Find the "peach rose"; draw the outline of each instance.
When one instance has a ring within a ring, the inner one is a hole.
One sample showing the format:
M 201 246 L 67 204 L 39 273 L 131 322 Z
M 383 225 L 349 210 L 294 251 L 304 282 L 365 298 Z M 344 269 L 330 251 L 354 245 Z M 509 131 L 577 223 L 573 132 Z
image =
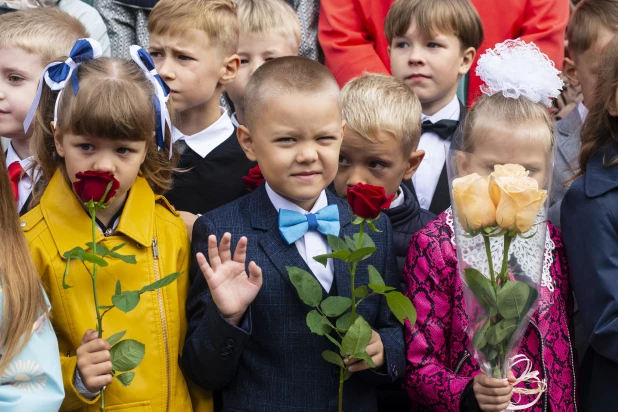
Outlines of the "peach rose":
M 467 230 L 476 231 L 482 228 L 496 225 L 496 210 L 489 193 L 489 177 L 482 177 L 475 173 L 469 175 L 453 180 L 453 196 L 455 211 L 461 225 Z
M 496 221 L 498 225 L 506 229 L 511 230 L 515 229 L 520 233 L 524 233 L 530 230 L 534 222 L 538 212 L 547 198 L 547 191 L 538 188 L 538 183 L 535 179 L 525 176 L 506 176 L 498 177 L 492 174 L 490 181 L 490 196 L 496 208 Z
M 522 177 L 527 177 L 530 173 L 524 167 L 518 164 L 507 164 L 503 165 L 494 165 L 494 171 L 490 176 L 497 177 L 505 177 L 509 176 Z

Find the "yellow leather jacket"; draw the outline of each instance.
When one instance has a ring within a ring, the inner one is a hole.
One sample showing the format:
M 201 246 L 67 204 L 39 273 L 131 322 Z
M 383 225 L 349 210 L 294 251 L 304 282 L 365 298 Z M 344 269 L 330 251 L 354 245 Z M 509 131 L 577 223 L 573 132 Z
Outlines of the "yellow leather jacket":
M 114 233 L 108 236 L 98 231 L 97 242 L 111 250 L 115 246 L 126 243 L 118 252 L 124 255 L 135 255 L 138 264 L 129 264 L 117 259 L 106 257 L 109 266 L 98 269 L 97 284 L 100 306 L 109 305 L 119 279 L 123 290 L 138 290 L 164 276 L 178 271 L 183 272 L 177 281 L 161 289 L 143 294 L 136 308 L 128 314 L 114 308 L 103 317 L 103 338 L 126 329 L 125 339 L 134 339 L 147 345 L 142 363 L 134 370 L 135 376 L 130 386 L 124 388 L 116 378 L 105 390 L 106 411 L 141 412 L 212 411 L 212 396 L 186 380 L 181 370 L 180 359 L 187 326 L 185 303 L 189 285 L 188 270 L 190 259 L 190 243 L 183 221 L 164 197 L 155 195 L 144 178 L 138 177 L 129 193 L 117 227 Z M 52 308 L 52 323 L 58 338 L 66 397 L 60 410 L 100 411 L 100 395 L 90 401 L 80 395 L 73 384 L 77 360 L 76 351 L 86 330 L 96 328 L 96 318 L 91 279 L 83 264 L 77 260 L 72 260 L 66 282 L 73 287 L 63 290 L 62 282 L 66 264 L 63 254 L 76 246 L 87 248 L 85 244 L 92 241 L 91 220 L 62 174 L 58 170 L 51 180 L 38 206 L 22 217 L 22 225 L 35 263 L 49 296 Z

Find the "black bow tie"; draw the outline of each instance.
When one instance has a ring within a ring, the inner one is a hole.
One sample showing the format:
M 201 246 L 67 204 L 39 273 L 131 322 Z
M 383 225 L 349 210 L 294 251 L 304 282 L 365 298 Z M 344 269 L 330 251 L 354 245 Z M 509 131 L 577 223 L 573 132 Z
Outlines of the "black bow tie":
M 456 130 L 459 122 L 454 120 L 441 120 L 433 124 L 430 120 L 425 120 L 422 124 L 422 133 L 430 132 L 434 133 L 444 140 L 449 140 Z

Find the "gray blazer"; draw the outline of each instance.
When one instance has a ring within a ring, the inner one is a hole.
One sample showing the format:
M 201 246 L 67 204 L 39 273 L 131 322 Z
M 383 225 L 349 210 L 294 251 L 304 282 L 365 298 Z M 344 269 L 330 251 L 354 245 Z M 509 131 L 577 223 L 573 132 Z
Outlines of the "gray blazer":
M 222 391 L 223 412 L 330 412 L 337 411 L 339 374 L 337 368 L 322 359 L 322 351 L 337 349 L 325 337 L 312 334 L 306 324 L 306 315 L 312 309 L 301 301 L 287 274 L 286 266 L 295 266 L 310 271 L 294 244 L 288 245 L 278 231 L 278 215 L 262 184 L 254 192 L 198 218 L 193 229 L 193 253 L 206 252 L 208 235 L 215 234 L 219 240 L 224 232 L 231 232 L 233 245 L 242 234 L 248 238 L 247 261 L 255 261 L 263 270 L 263 286 L 245 314 L 243 323 L 238 328 L 223 320 L 212 299 L 203 276 L 194 262 L 191 269 L 192 283 L 187 301 L 188 330 L 182 357 L 183 369 L 192 381 L 207 389 Z M 344 387 L 344 410 L 352 412 L 377 412 L 375 385 L 394 382 L 405 370 L 403 328 L 389 310 L 384 297 L 372 295 L 359 306 L 358 311 L 381 336 L 385 352 L 385 368 L 378 370 L 368 370 L 353 374 Z M 356 284 L 368 284 L 367 265 L 373 264 L 384 277 L 386 285 L 399 288 L 399 276 L 393 251 L 392 230 L 388 218 L 383 216 L 376 224 L 382 233 L 370 233 L 378 249 L 373 255 L 359 264 Z M 342 296 L 350 296 L 350 278 L 343 261 L 335 260 L 333 288 Z M 359 227 L 351 224 L 347 204 L 327 191 L 328 203 L 338 205 L 342 234 L 352 236 Z
M 578 167 L 578 157 L 581 146 L 580 132 L 582 124 L 582 120 L 577 107 L 566 117 L 557 122 L 555 126 L 556 152 L 553 170 L 549 214 L 549 219 L 556 227 L 560 228 L 560 208 L 562 200 L 570 185 L 569 180 L 577 173 Z

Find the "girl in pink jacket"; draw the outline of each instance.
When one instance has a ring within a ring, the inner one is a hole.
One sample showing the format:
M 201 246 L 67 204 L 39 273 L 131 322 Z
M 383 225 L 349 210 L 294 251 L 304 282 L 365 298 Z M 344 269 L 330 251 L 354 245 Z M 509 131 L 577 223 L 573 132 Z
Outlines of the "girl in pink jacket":
M 522 367 L 514 366 L 508 380 L 493 379 L 482 373 L 475 359 L 469 354 L 468 320 L 465 306 L 463 284 L 459 276 L 452 210 L 448 209 L 411 238 L 404 274 L 408 297 L 413 301 L 418 317 L 414 325 L 406 324 L 407 367 L 404 385 L 414 404 L 411 410 L 440 412 L 473 411 L 497 412 L 506 409 L 513 394 L 514 376 L 520 376 Z M 482 176 L 488 175 L 496 164 L 516 163 L 524 166 L 543 187 L 551 176 L 551 163 L 546 160 L 553 149 L 552 123 L 545 104 L 549 96 L 539 99 L 547 91 L 526 89 L 522 80 L 504 82 L 486 78 L 485 94 L 468 114 L 460 142 L 453 142 L 453 147 L 473 155 L 466 165 L 457 165 L 468 173 L 475 172 Z M 573 305 L 564 250 L 559 231 L 548 222 L 538 307 L 525 333 L 519 352 L 532 361 L 533 367 L 547 383 L 547 389 L 537 403 L 527 410 L 537 412 L 563 412 L 576 411 L 575 360 L 572 342 L 571 314 Z M 522 406 L 534 400 L 535 395 L 515 395 L 513 400 Z M 509 90 L 496 90 L 496 85 L 509 84 Z

